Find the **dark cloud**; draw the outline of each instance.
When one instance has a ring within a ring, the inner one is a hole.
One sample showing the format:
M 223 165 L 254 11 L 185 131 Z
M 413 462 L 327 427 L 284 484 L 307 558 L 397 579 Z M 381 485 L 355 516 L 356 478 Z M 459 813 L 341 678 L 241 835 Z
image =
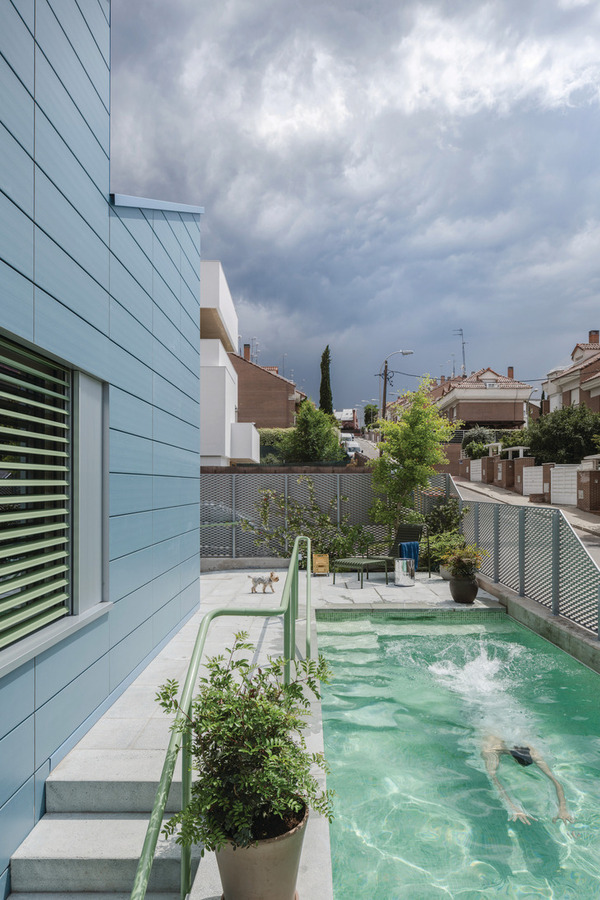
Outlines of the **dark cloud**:
M 113 0 L 112 178 L 114 191 L 205 205 L 203 254 L 222 261 L 238 310 L 243 338 L 258 337 L 263 364 L 282 363 L 313 396 L 318 394 L 320 352 L 330 343 L 335 405 L 350 406 L 376 395 L 382 358 L 400 348 L 416 351 L 398 366 L 402 371 L 438 375 L 461 363 L 457 327 L 465 330 L 468 370 L 490 365 L 503 373 L 512 364 L 520 377 L 539 378 L 595 326 L 600 274 L 598 192 L 600 177 L 598 107 L 600 80 L 600 14 L 596 3 L 580 0 L 388 2 L 230 0 L 219 5 L 181 0 Z M 414 386 L 415 379 L 397 377 L 397 387 Z

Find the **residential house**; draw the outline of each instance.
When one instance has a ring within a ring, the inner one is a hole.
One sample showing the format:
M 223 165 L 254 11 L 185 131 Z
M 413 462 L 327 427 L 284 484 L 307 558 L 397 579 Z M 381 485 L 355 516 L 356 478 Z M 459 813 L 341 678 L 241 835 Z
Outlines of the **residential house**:
M 353 433 L 357 433 L 360 431 L 360 427 L 356 410 L 347 408 L 340 411 L 334 410 L 334 415 L 337 421 L 341 431 L 350 431 Z
M 200 207 L 109 194 L 110 138 L 110 3 L 106 0 L 77 2 L 3 0 L 0 6 L 0 154 L 0 426 L 2 490 L 0 520 L 0 898 L 9 891 L 8 859 L 44 811 L 44 779 L 60 760 L 199 605 L 199 355 Z
M 230 351 L 230 359 L 238 377 L 238 409 L 237 418 L 239 423 L 254 423 L 257 428 L 279 428 L 294 427 L 296 420 L 296 416 L 300 403 L 306 398 L 306 394 L 299 390 L 291 380 L 279 375 L 277 367 L 262 367 L 250 359 L 250 344 L 244 344 L 244 356 Z
M 509 366 L 505 377 L 490 368 L 482 369 L 469 375 L 447 378 L 443 375 L 439 382 L 435 379 L 428 394 L 435 403 L 440 412 L 452 422 L 464 422 L 463 428 L 468 429 L 479 425 L 495 429 L 517 429 L 523 427 L 528 423 L 530 408 L 528 403 L 532 390 L 531 386 L 515 379 L 513 367 Z M 387 415 L 395 418 L 405 402 L 401 399 L 387 406 Z
M 238 375 L 230 356 L 236 345 L 238 330 L 238 319 L 228 285 L 220 261 L 202 260 L 201 265 L 200 340 L 200 394 L 201 462 L 203 466 L 227 466 L 233 463 L 258 463 L 260 459 L 260 442 L 258 432 L 251 421 L 239 421 Z
M 549 372 L 542 386 L 547 398 L 543 402 L 544 412 L 551 412 L 568 406 L 581 404 L 596 412 L 600 412 L 600 331 L 591 329 L 588 336 L 588 341 L 576 344 L 571 354 L 571 364 L 556 367 Z

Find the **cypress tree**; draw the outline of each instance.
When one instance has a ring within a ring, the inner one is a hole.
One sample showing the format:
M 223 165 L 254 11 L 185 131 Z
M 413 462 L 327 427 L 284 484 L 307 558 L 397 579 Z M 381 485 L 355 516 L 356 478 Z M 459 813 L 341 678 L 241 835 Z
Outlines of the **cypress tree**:
M 331 358 L 329 346 L 328 344 L 322 355 L 320 367 L 321 371 L 320 392 L 319 409 L 328 414 L 333 416 L 333 408 L 332 393 L 330 379 L 330 366 Z

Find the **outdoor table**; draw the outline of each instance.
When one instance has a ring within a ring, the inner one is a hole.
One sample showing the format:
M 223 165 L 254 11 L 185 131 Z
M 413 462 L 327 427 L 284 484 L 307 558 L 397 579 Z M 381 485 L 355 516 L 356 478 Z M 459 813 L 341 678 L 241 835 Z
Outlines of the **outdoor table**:
M 333 585 L 335 581 L 336 572 L 349 571 L 357 570 L 357 578 L 360 577 L 361 589 L 363 588 L 363 572 L 366 570 L 368 580 L 370 568 L 378 568 L 385 567 L 386 585 L 388 584 L 388 557 L 349 557 L 337 559 L 332 566 L 333 578 Z

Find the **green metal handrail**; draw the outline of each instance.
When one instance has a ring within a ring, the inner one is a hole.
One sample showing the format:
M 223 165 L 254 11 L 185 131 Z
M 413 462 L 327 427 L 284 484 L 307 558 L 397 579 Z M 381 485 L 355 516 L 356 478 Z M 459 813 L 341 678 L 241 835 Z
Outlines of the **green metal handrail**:
M 193 696 L 209 626 L 214 619 L 223 616 L 244 616 L 261 617 L 284 616 L 284 679 L 288 684 L 290 676 L 290 660 L 296 657 L 295 624 L 298 612 L 299 558 L 300 542 L 306 542 L 306 659 L 311 658 L 311 538 L 298 536 L 295 540 L 279 607 L 263 609 L 243 608 L 220 608 L 207 613 L 202 619 L 193 650 L 175 721 L 179 723 L 190 714 Z M 143 900 L 146 894 L 156 847 L 161 828 L 179 749 L 180 730 L 175 728 L 171 735 L 135 878 L 130 900 Z M 189 729 L 185 729 L 181 743 L 182 755 L 182 810 L 191 802 L 191 745 Z M 182 847 L 180 892 L 182 900 L 191 890 L 191 847 Z

